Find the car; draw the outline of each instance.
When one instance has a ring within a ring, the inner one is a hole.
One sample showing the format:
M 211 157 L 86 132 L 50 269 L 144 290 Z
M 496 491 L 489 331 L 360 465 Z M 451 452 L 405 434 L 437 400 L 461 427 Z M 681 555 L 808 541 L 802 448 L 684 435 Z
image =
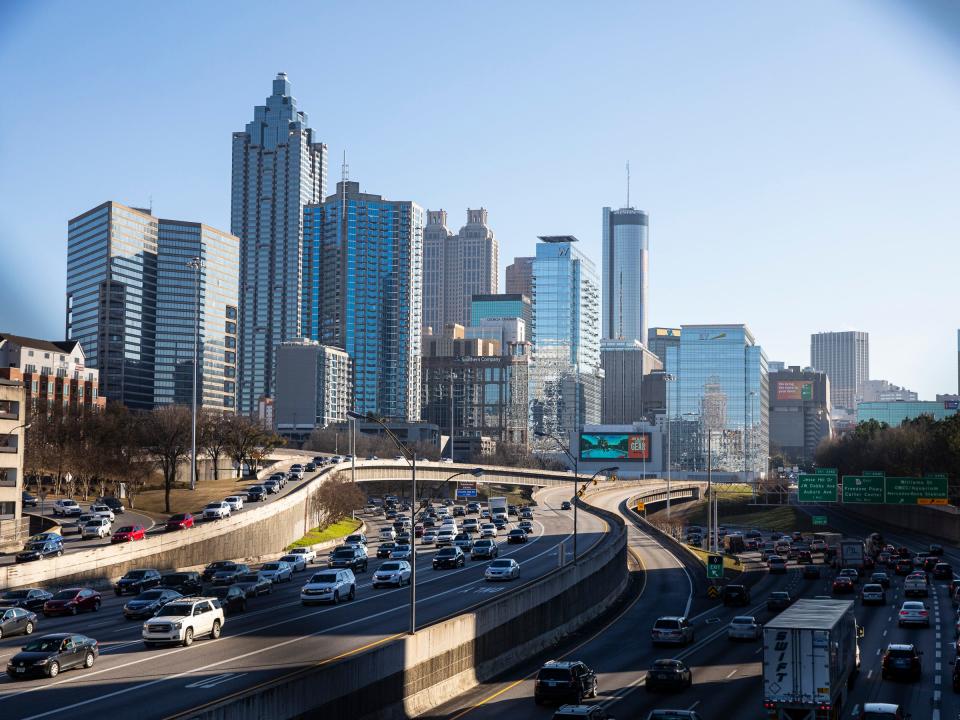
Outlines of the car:
M 328 558 L 327 565 L 330 568 L 348 568 L 355 573 L 360 572 L 366 572 L 368 565 L 368 558 L 365 551 L 358 547 L 341 546 L 335 550 Z
M 111 534 L 111 525 L 110 520 L 105 517 L 98 517 L 87 522 L 81 530 L 81 537 L 84 539 L 103 539 Z
M 474 543 L 470 553 L 471 560 L 484 559 L 489 559 L 496 558 L 499 553 L 499 548 L 495 540 L 488 538 L 481 538 Z
M 934 567 L 932 573 L 934 579 L 939 580 L 949 580 L 953 578 L 953 569 L 951 565 L 947 563 L 939 562 Z
M 232 584 L 238 581 L 240 575 L 250 572 L 250 568 L 247 564 L 231 562 L 229 561 L 215 571 L 211 579 L 212 585 L 227 585 Z
M 810 579 L 815 580 L 820 578 L 820 566 L 812 564 L 804 566 L 802 573 L 803 579 Z
M 314 462 L 308 462 L 304 467 L 305 472 L 315 472 L 317 469 L 317 464 Z
M 524 543 L 528 542 L 527 532 L 520 528 L 514 528 L 507 533 L 507 542 L 510 544 Z
M 491 517 L 491 513 L 489 509 L 487 508 L 482 508 L 480 511 L 479 516 L 480 514 L 481 519 L 490 519 Z
M 910 559 L 901 557 L 901 558 L 897 560 L 895 565 L 894 570 L 897 575 L 908 575 L 913 569 L 913 564 Z
M 580 705 L 585 698 L 595 698 L 598 694 L 597 674 L 582 661 L 558 661 L 552 660 L 545 663 L 537 673 L 534 689 L 534 700 L 537 705 L 553 702 L 570 702 Z
M 869 583 L 864 585 L 861 591 L 861 600 L 862 604 L 873 604 L 886 605 L 886 594 L 884 589 L 881 585 L 874 583 Z
M 17 563 L 39 560 L 49 557 L 57 557 L 62 556 L 64 551 L 62 543 L 51 541 L 29 543 L 24 549 L 16 554 L 15 559 Z
M 409 584 L 412 572 L 410 563 L 404 560 L 384 562 L 373 575 L 372 580 L 372 587 L 376 589 L 383 586 L 393 586 L 400 587 L 405 584 Z
M 519 578 L 520 571 L 520 567 L 516 560 L 512 558 L 505 558 L 503 559 L 494 559 L 486 568 L 484 574 L 485 580 L 490 581 L 507 580 L 507 581 Z
M 518 527 L 528 534 L 532 534 L 534 531 L 533 523 L 529 520 L 522 520 L 518 523 Z
M 99 504 L 105 505 L 113 511 L 115 515 L 120 515 L 125 513 L 125 507 L 119 498 L 107 496 L 98 498 L 96 502 Z
M 923 558 L 922 567 L 924 571 L 929 572 L 933 571 L 936 566 L 940 561 L 938 557 L 932 556 L 927 557 Z
M 466 506 L 466 510 L 468 514 L 478 514 L 481 508 L 480 504 L 477 502 L 469 502 Z
M 100 517 L 92 513 L 82 513 L 77 516 L 74 522 L 61 525 L 61 532 L 65 534 L 78 534 L 82 535 L 83 528 L 87 523 Z
M 231 509 L 229 504 L 224 501 L 215 501 L 207 504 L 204 508 L 202 514 L 204 520 L 212 520 L 228 518 L 231 514 Z
M 301 602 L 304 606 L 316 603 L 329 602 L 336 604 L 344 599 L 354 600 L 356 592 L 356 582 L 354 573 L 349 568 L 339 569 L 332 568 L 314 574 L 301 590 Z
M 679 616 L 663 616 L 656 620 L 651 631 L 651 639 L 654 645 L 665 644 L 674 644 L 687 645 L 694 641 L 695 633 L 693 628 L 685 617 Z
M 39 588 L 21 588 L 23 589 L 9 590 L 4 592 L 0 597 L 0 608 L 19 608 L 31 611 L 42 611 L 43 604 L 53 595 L 49 591 Z
M 882 655 L 882 680 L 898 678 L 914 681 L 921 680 L 922 670 L 921 658 L 914 645 L 909 643 L 890 643 Z
M 228 561 L 216 561 L 207 565 L 202 572 L 201 578 L 205 582 L 210 582 L 219 570 L 231 568 L 236 566 L 236 562 L 227 560 Z
M 263 572 L 255 571 L 250 571 L 239 574 L 233 584 L 241 588 L 247 597 L 256 597 L 262 595 L 271 593 L 274 582 L 271 578 L 266 576 Z
M 433 530 L 427 530 L 424 534 L 421 540 L 421 545 L 435 545 L 438 537 L 438 532 Z
M 287 582 L 292 581 L 293 571 L 293 567 L 288 562 L 281 560 L 269 562 L 262 564 L 259 572 L 273 583 Z
M 914 596 L 929 597 L 929 588 L 926 573 L 922 571 L 918 572 L 914 572 L 907 576 L 904 581 L 904 596 Z
M 82 514 L 82 509 L 76 501 L 71 499 L 57 499 L 54 504 L 52 510 L 53 515 L 58 516 L 73 516 Z
M 497 534 L 497 530 L 496 526 L 492 523 L 485 523 L 480 526 L 480 538 L 496 538 Z
M 801 550 L 797 552 L 797 564 L 811 564 L 813 561 L 810 551 L 805 550 Z
M 767 558 L 768 570 L 769 574 L 785 574 L 787 570 L 787 564 L 786 559 L 779 555 L 771 555 Z
M 5 609 L 0 609 L 0 639 L 20 634 L 31 635 L 37 626 L 38 616 L 32 611 L 17 607 L 12 607 Z
M 69 588 L 61 590 L 54 594 L 45 603 L 42 610 L 44 617 L 50 617 L 60 615 L 75 615 L 82 612 L 99 610 L 102 602 L 100 592 L 87 588 Z
M 846 577 L 850 579 L 851 583 L 856 584 L 859 580 L 859 571 L 855 568 L 843 568 L 838 572 L 838 577 Z
M 453 529 L 445 528 L 439 531 L 435 543 L 437 547 L 449 546 L 453 544 L 456 533 Z
M 227 503 L 230 508 L 231 512 L 236 512 L 242 510 L 244 502 L 244 497 L 237 495 L 232 495 L 224 498 L 223 502 Z
M 904 713 L 900 705 L 893 703 L 865 703 L 858 717 L 859 720 L 908 720 L 912 716 L 908 713 Z
M 112 523 L 115 519 L 115 515 L 111 508 L 104 504 L 95 503 L 90 505 L 89 509 L 89 513 L 108 519 Z
M 378 558 L 389 558 L 396 546 L 396 543 L 387 541 L 380 543 L 377 549 L 376 556 Z
M 756 618 L 752 616 L 736 616 L 731 619 L 727 629 L 727 636 L 729 640 L 736 640 L 743 639 L 756 640 L 761 636 L 762 630 L 761 626 L 757 623 Z
M 361 533 L 356 533 L 346 536 L 344 544 L 351 546 L 356 546 L 361 547 L 365 550 L 367 546 L 367 539 L 365 535 Z
M 280 492 L 281 488 L 281 482 L 276 479 L 269 479 L 262 483 L 262 486 L 268 494 L 276 494 Z
M 832 592 L 834 595 L 845 594 L 850 594 L 855 591 L 855 587 L 849 577 L 843 576 L 837 576 L 832 583 Z
M 561 510 L 570 510 L 572 506 L 571 505 L 570 501 L 562 501 L 560 507 Z
M 391 542 L 396 540 L 397 531 L 392 527 L 382 527 L 378 532 L 378 537 L 381 542 L 385 542 L 386 541 Z
M 768 611 L 781 611 L 789 607 L 793 601 L 789 593 L 784 591 L 775 591 L 770 593 L 767 599 L 766 606 Z
M 166 531 L 174 531 L 192 528 L 195 524 L 195 517 L 190 513 L 178 513 L 173 515 L 166 521 L 165 528 Z
M 588 720 L 615 720 L 602 708 L 595 705 L 590 705 L 576 704 L 578 705 L 565 704 L 556 709 L 551 720 L 573 720 L 577 719 Z
M 724 586 L 721 596 L 722 600 L 724 606 L 734 605 L 747 606 L 750 602 L 750 592 L 748 588 L 740 584 L 728 584 Z
M 21 502 L 23 507 L 38 507 L 39 503 L 38 498 L 25 491 L 22 491 L 21 498 Z
M 157 587 L 167 589 L 174 590 L 185 596 L 200 594 L 202 590 L 202 580 L 200 574 L 195 571 L 179 571 L 165 574 L 161 576 L 160 581 Z
M 465 555 L 459 547 L 453 546 L 441 548 L 434 556 L 432 560 L 432 566 L 434 570 L 446 568 L 452 568 L 463 567 L 465 564 Z
M 523 507 L 520 512 L 520 516 L 522 519 L 531 520 L 533 519 L 533 512 L 529 507 Z
M 114 585 L 114 593 L 118 597 L 126 593 L 138 594 L 146 590 L 160 585 L 161 576 L 158 570 L 151 568 L 130 570 L 118 580 Z
M 209 597 L 184 597 L 166 604 L 160 614 L 146 621 L 143 625 L 141 636 L 145 647 L 152 647 L 159 644 L 176 644 L 186 646 L 191 646 L 195 638 L 206 636 L 213 640 L 219 639 L 224 623 L 224 613 L 217 598 Z
M 468 533 L 478 533 L 480 529 L 480 524 L 478 519 L 474 518 L 467 518 L 463 523 L 462 531 Z
M 890 587 L 890 579 L 886 572 L 878 571 L 871 574 L 869 582 L 873 584 L 878 584 L 885 589 Z
M 111 543 L 131 542 L 145 539 L 146 531 L 142 525 L 128 525 L 120 528 L 113 532 L 111 539 Z
M 940 557 L 944 554 L 944 549 L 942 545 L 938 544 L 930 544 L 928 550 L 928 555 Z
M 926 627 L 930 626 L 929 612 L 924 603 L 917 601 L 904 601 L 898 614 L 898 623 L 899 627 L 904 627 L 908 625 L 921 625 Z
M 289 554 L 294 554 L 303 556 L 304 562 L 307 564 L 315 563 L 316 559 L 316 553 L 312 548 L 306 547 L 296 547 L 289 550 Z
M 262 485 L 255 485 L 250 487 L 246 491 L 246 501 L 251 502 L 260 502 L 264 500 L 268 494 L 268 490 Z
M 472 549 L 473 545 L 473 541 L 469 534 L 465 532 L 461 532 L 454 537 L 454 545 L 458 547 L 466 553 L 469 553 Z
M 464 517 L 466 514 L 466 508 L 463 506 L 457 505 L 453 507 L 452 512 L 453 516 L 458 517 Z
M 411 545 L 405 544 L 397 543 L 390 555 L 390 559 L 395 560 L 410 560 L 412 553 Z
M 84 635 L 67 633 L 55 633 L 31 640 L 7 662 L 7 673 L 10 678 L 16 680 L 34 675 L 39 675 L 54 678 L 62 671 L 77 667 L 92 668 L 99 653 L 99 649 L 97 641 Z
M 692 686 L 692 673 L 689 667 L 680 660 L 672 659 L 658 659 L 653 662 L 647 673 L 645 683 L 646 691 L 651 692 L 661 690 L 681 690 Z
M 225 613 L 243 612 L 246 610 L 247 595 L 245 589 L 235 584 L 233 585 L 211 587 L 208 595 L 216 599 Z
M 297 573 L 306 570 L 306 564 L 302 556 L 293 554 L 287 554 L 278 558 L 278 562 L 283 562 L 290 566 L 292 573 Z
M 419 523 L 414 527 L 414 536 L 417 538 L 421 538 L 424 533 L 424 525 Z
M 164 605 L 184 596 L 180 593 L 172 589 L 154 588 L 143 592 L 131 599 L 123 606 L 122 612 L 126 619 L 145 619 L 158 613 Z
M 508 516 L 514 516 L 514 517 L 518 516 L 518 506 L 510 504 L 512 505 L 508 505 L 507 512 Z

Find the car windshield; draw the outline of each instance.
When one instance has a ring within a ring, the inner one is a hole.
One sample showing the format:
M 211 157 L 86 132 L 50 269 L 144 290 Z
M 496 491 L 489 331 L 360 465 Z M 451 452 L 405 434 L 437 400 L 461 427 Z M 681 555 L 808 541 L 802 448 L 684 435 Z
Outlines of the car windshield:
M 735 624 L 750 625 L 754 624 L 754 618 L 745 616 L 739 616 L 732 619 L 731 624 Z
M 401 567 L 400 563 L 394 562 L 389 562 L 383 564 L 379 570 L 386 571 L 398 571 Z
M 888 650 L 888 654 L 893 657 L 912 657 L 914 653 L 912 649 L 896 648 L 892 648 Z
M 262 570 L 277 570 L 280 568 L 279 564 L 275 562 L 270 562 L 272 563 L 267 563 L 262 566 Z
M 562 680 L 570 680 L 570 670 L 563 668 L 543 668 L 539 671 L 538 680 L 549 680 L 553 681 Z
M 164 606 L 162 613 L 166 616 L 190 616 L 193 608 L 191 604 L 177 603 L 171 603 Z
M 338 559 L 343 558 L 352 558 L 354 555 L 354 551 L 351 549 L 345 549 L 341 550 L 338 550 L 333 553 L 333 557 Z
M 164 591 L 154 590 L 150 590 L 145 592 L 144 592 L 137 596 L 136 600 L 153 600 L 161 598 L 164 594 Z
M 133 571 L 129 571 L 125 576 L 126 578 L 131 579 L 139 579 L 143 578 L 147 573 L 143 570 L 135 570 Z
M 912 610 L 910 611 L 923 610 L 925 605 L 919 602 L 904 602 L 902 608 L 904 610 Z
M 653 663 L 653 668 L 657 670 L 672 670 L 676 669 L 676 663 L 672 660 L 658 660 Z
M 51 652 L 59 650 L 60 646 L 63 641 L 63 638 L 42 638 L 29 642 L 24 646 L 23 650 L 27 652 Z
M 180 521 L 185 519 L 187 517 L 183 514 L 176 514 L 172 516 L 171 516 L 170 520 L 173 521 Z
M 493 542 L 492 540 L 479 540 L 475 543 L 475 547 L 488 547 L 492 546 Z
M 511 567 L 511 561 L 507 559 L 502 560 L 494 560 L 490 565 L 490 567 L 499 568 L 506 568 Z
M 786 599 L 790 596 L 785 592 L 772 592 L 770 597 L 777 599 Z
M 77 594 L 77 590 L 62 590 L 53 595 L 51 599 L 54 600 L 64 600 L 73 599 Z
M 239 576 L 239 581 L 244 582 L 256 582 L 260 579 L 258 573 L 252 572 L 254 573 L 244 573 Z
M 896 720 L 897 716 L 891 713 L 885 712 L 866 711 L 861 714 L 861 720 Z
M 456 548 L 444 548 L 439 551 L 438 556 L 452 556 L 456 555 Z
M 29 590 L 14 590 L 12 591 L 8 591 L 3 594 L 3 599 L 11 600 L 20 599 L 24 599 L 28 597 Z
M 282 557 L 281 556 L 280 561 L 290 563 L 296 563 L 300 561 L 300 558 L 296 555 L 286 555 Z
M 673 619 L 658 619 L 655 623 L 654 628 L 659 629 L 668 629 L 673 630 L 678 629 L 680 625 L 678 620 Z
M 133 532 L 134 528 L 131 526 L 125 526 L 120 528 L 117 532 L 118 533 L 126 533 Z
M 221 503 L 219 502 L 212 502 L 214 503 L 209 503 L 206 507 L 209 509 L 220 509 L 221 507 Z
M 313 576 L 310 581 L 312 583 L 335 583 L 337 577 L 336 573 L 320 573 Z

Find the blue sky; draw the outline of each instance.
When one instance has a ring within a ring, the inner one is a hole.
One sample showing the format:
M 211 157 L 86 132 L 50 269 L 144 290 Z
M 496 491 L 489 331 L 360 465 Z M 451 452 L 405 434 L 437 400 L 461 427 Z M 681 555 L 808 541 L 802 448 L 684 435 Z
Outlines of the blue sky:
M 350 2 L 288 6 L 241 2 L 97 3 L 0 2 L 0 248 L 0 329 L 39 336 L 63 335 L 66 220 L 107 199 L 153 207 L 160 216 L 197 220 L 229 230 L 230 140 L 263 101 L 278 70 L 288 72 L 299 104 L 330 151 L 330 186 L 339 178 L 342 152 L 364 190 L 449 210 L 452 226 L 463 224 L 467 207 L 486 206 L 499 240 L 502 267 L 515 255 L 532 254 L 537 234 L 575 234 L 600 264 L 601 207 L 625 203 L 624 163 L 632 163 L 632 203 L 651 215 L 650 324 L 747 322 L 771 358 L 807 365 L 811 331 L 856 329 L 870 331 L 872 375 L 915 389 L 925 398 L 957 390 L 960 143 L 957 15 L 946 2 L 816 1 L 800 3 Z

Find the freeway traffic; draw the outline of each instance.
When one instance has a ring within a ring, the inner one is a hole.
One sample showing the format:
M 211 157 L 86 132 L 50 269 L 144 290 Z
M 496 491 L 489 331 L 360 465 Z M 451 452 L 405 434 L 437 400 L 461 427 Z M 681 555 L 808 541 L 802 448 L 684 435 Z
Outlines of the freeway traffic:
M 370 543 L 369 571 L 358 573 L 357 599 L 337 605 L 305 607 L 300 603 L 300 589 L 312 571 L 298 573 L 295 581 L 273 586 L 272 594 L 250 600 L 247 612 L 228 616 L 219 640 L 199 639 L 189 647 L 146 649 L 141 641 L 141 623 L 124 620 L 120 612 L 124 599 L 105 594 L 99 612 L 64 618 L 41 619 L 37 634 L 68 631 L 89 635 L 99 641 L 101 655 L 92 669 L 67 672 L 57 677 L 16 682 L 8 679 L 0 681 L 0 717 L 39 719 L 40 718 L 96 712 L 97 716 L 127 712 L 131 706 L 150 709 L 150 717 L 173 716 L 296 669 L 352 652 L 406 632 L 408 611 L 408 588 L 372 590 L 369 578 L 385 560 L 375 559 L 376 544 Z M 461 569 L 431 570 L 434 548 L 423 547 L 417 553 L 419 622 L 426 623 L 454 614 L 493 595 L 510 591 L 516 582 L 487 583 L 483 576 L 487 561 L 468 561 Z M 504 533 L 499 536 L 500 556 L 518 560 L 522 582 L 556 568 L 558 544 L 570 538 L 572 523 L 570 512 L 558 509 L 569 491 L 559 488 L 540 492 L 528 543 L 506 545 Z M 598 540 L 605 529 L 603 521 L 588 513 L 581 513 L 579 526 L 582 548 Z M 15 637 L 0 641 L 0 658 L 6 663 L 24 641 Z M 367 535 L 375 538 L 383 521 L 369 517 Z

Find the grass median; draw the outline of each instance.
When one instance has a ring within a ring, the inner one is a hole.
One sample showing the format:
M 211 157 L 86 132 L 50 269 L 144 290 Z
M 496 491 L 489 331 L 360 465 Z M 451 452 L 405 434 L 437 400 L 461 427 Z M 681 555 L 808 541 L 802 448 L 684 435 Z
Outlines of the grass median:
M 321 543 L 342 538 L 355 532 L 361 527 L 362 521 L 349 518 L 345 518 L 324 528 L 315 528 L 309 531 L 305 536 L 289 545 L 288 549 L 299 547 L 309 547 Z

